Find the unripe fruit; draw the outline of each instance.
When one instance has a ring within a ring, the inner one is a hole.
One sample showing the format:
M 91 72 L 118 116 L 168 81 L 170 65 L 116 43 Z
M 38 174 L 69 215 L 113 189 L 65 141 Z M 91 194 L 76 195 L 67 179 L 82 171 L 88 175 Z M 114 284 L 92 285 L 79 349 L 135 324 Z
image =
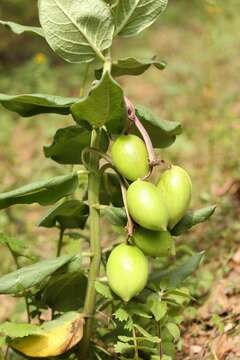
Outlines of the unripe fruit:
M 136 223 L 143 227 L 147 229 L 156 231 L 165 230 L 168 222 L 167 211 L 164 200 L 160 195 L 158 188 L 154 185 L 148 182 L 140 180 L 137 180 L 129 186 L 127 193 L 127 203 L 130 215 Z
M 188 174 L 185 170 L 178 166 L 171 166 L 170 170 L 167 170 L 162 174 L 158 183 L 158 189 L 160 190 L 160 194 L 164 197 L 168 213 L 169 220 L 168 224 L 168 228 L 171 229 L 179 222 L 189 207 L 191 200 L 192 189 L 192 185 L 191 180 Z
M 111 253 L 108 259 L 107 266 L 107 276 L 109 285 L 114 292 L 126 302 L 143 290 L 146 285 L 148 277 L 148 260 L 144 255 L 141 250 L 136 247 L 131 245 L 121 244 L 114 249 Z
M 113 163 L 119 173 L 123 176 L 132 181 L 134 181 L 147 175 L 149 171 L 148 155 L 146 147 L 143 141 L 138 137 L 134 135 L 122 135 L 116 139 L 112 146 L 111 150 Z
M 166 256 L 175 255 L 175 250 L 174 241 L 171 235 L 168 231 L 153 231 L 145 229 L 140 227 L 135 232 L 133 236 L 135 244 L 138 247 L 142 250 L 144 254 L 149 256 L 156 257 L 161 257 Z

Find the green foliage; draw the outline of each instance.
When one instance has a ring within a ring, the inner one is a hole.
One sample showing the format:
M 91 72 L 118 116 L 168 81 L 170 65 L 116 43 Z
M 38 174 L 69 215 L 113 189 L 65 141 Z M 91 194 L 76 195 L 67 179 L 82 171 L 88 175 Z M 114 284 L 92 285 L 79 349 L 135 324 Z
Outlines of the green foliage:
M 213 215 L 216 209 L 216 206 L 210 206 L 205 208 L 194 211 L 189 212 L 186 214 L 184 216 L 175 227 L 171 230 L 171 234 L 175 236 L 181 235 L 194 226 L 207 220 Z
M 40 94 L 34 94 L 12 95 L 0 94 L 0 103 L 7 109 L 11 111 L 15 112 L 24 117 L 34 116 L 35 115 L 47 113 L 54 113 L 58 114 L 67 115 L 70 113 L 70 106 L 78 100 L 77 98 L 64 98 L 60 96 L 56 96 Z
M 69 200 L 59 205 L 59 203 L 45 215 L 39 222 L 38 226 L 50 228 L 59 225 L 61 229 L 79 228 L 84 229 L 89 213 L 89 209 L 87 205 L 80 201 L 76 200 Z
M 52 276 L 44 288 L 41 292 L 40 302 L 42 306 L 48 306 L 54 311 L 66 312 L 69 311 L 78 310 L 84 305 L 84 301 L 86 293 L 87 283 L 87 278 L 82 272 L 78 271 L 77 272 L 73 272 L 61 274 L 57 274 Z
M 164 70 L 166 66 L 167 65 L 165 61 L 161 61 L 156 59 L 155 57 L 152 59 L 143 59 L 130 57 L 128 58 L 124 58 L 113 62 L 112 66 L 111 73 L 113 77 L 117 77 L 125 75 L 131 75 L 136 76 L 142 74 L 146 71 L 152 66 L 160 70 Z M 102 69 L 95 71 L 95 73 L 97 78 L 100 78 L 102 74 Z
M 113 14 L 115 26 L 115 34 L 126 37 L 135 36 L 146 28 L 153 24 L 153 23 L 165 9 L 169 0 L 150 0 L 152 1 L 144 0 L 137 1 L 133 0 L 119 0 L 115 6 L 113 6 Z
M 6 208 L 12 205 L 17 204 L 29 204 L 37 202 L 41 205 L 49 205 L 53 204 L 57 201 L 65 196 L 72 194 L 76 189 L 78 185 L 78 176 L 75 172 L 71 174 L 62 176 L 55 177 L 51 179 L 39 181 L 19 188 L 15 190 L 0 194 L 0 209 Z
M 19 255 L 21 254 L 22 255 L 24 251 L 26 246 L 24 242 L 14 237 L 8 236 L 2 233 L 0 233 L 0 244 L 2 245 L 6 245 L 14 254 Z
M 14 323 L 6 322 L 0 325 L 0 333 L 3 333 L 5 336 L 13 338 L 22 338 L 31 335 L 39 335 L 41 332 L 40 328 L 36 325 L 34 324 L 20 323 L 18 324 Z
M 91 90 L 89 94 L 86 98 L 82 99 L 73 105 L 72 104 L 71 110 L 74 118 L 80 125 L 87 121 L 91 126 L 100 128 L 104 125 L 106 125 L 109 131 L 117 133 L 123 129 L 124 125 L 124 120 L 126 116 L 126 112 L 124 102 L 123 92 L 120 86 L 116 83 L 107 71 L 103 76 L 101 80 Z
M 80 4 L 78 0 L 61 0 L 57 2 L 53 0 L 39 0 L 39 12 L 40 20 L 46 39 L 53 50 L 67 61 L 74 62 L 90 62 L 94 60 L 96 56 L 103 58 L 102 51 L 110 47 L 112 42 L 114 27 L 111 18 L 110 8 L 101 0 L 90 1 L 82 0 Z
M 40 27 L 28 26 L 21 25 L 10 21 L 1 21 L 0 19 L 0 25 L 6 26 L 5 27 L 9 30 L 10 30 L 19 35 L 20 35 L 26 32 L 28 33 L 28 32 L 39 36 L 44 38 L 44 34 L 42 29 Z
M 182 127 L 180 123 L 172 122 L 161 119 L 156 115 L 149 109 L 141 105 L 136 107 L 136 113 L 140 120 L 147 130 L 151 138 L 153 144 L 155 148 L 164 148 L 170 146 L 175 140 L 177 135 L 180 135 L 182 132 Z M 132 130 L 135 132 L 137 131 L 134 129 Z
M 37 285 L 41 283 L 44 279 L 52 274 L 63 266 L 70 262 L 73 258 L 73 256 L 64 256 L 50 260 L 41 261 L 29 266 L 23 267 L 14 272 L 8 274 L 0 278 L 0 294 L 21 294 L 32 287 Z

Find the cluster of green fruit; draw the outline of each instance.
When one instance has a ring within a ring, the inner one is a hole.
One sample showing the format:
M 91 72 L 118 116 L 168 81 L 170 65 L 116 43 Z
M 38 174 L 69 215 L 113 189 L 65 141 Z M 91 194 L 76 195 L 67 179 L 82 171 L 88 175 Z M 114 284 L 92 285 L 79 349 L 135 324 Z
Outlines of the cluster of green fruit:
M 109 284 L 112 290 L 125 301 L 129 301 L 133 297 L 139 293 L 146 286 L 149 270 L 148 261 L 146 256 L 159 257 L 173 255 L 175 250 L 174 241 L 170 233 L 170 231 L 181 219 L 189 207 L 191 199 L 192 185 L 190 177 L 185 170 L 178 166 L 172 166 L 168 169 L 164 171 L 156 185 L 144 179 L 149 174 L 150 168 L 147 149 L 145 143 L 138 137 L 134 135 L 122 135 L 112 144 L 112 161 L 117 171 L 124 177 L 132 182 L 127 191 L 127 205 L 129 213 L 135 224 L 135 230 L 131 239 L 132 244 L 122 244 L 117 246 L 111 253 L 108 259 L 107 266 L 107 275 Z

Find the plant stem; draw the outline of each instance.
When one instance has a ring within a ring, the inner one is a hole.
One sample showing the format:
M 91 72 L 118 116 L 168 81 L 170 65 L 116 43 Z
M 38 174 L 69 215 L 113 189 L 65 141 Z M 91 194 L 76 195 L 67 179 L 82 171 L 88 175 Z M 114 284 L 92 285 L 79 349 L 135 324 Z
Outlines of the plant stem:
M 60 227 L 59 237 L 57 246 L 57 250 L 56 257 L 59 257 L 61 254 L 62 247 L 63 245 L 63 241 L 64 233 L 65 229 L 61 228 Z
M 88 190 L 88 200 L 90 211 L 90 243 L 92 256 L 88 278 L 88 284 L 84 307 L 84 314 L 86 317 L 86 322 L 84 330 L 84 336 L 82 342 L 82 349 L 80 359 L 87 359 L 88 357 L 91 334 L 92 332 L 93 318 L 95 310 L 96 293 L 95 288 L 95 281 L 99 274 L 101 259 L 100 230 L 100 211 L 96 205 L 99 205 L 100 174 L 99 171 L 99 155 L 91 152 L 90 157 L 90 166 L 91 170 L 89 175 Z M 98 148 L 100 141 L 100 134 L 95 130 L 92 131 L 91 147 Z
M 133 328 L 133 333 L 134 345 L 134 349 L 135 353 L 134 356 L 134 360 L 139 360 L 138 345 L 138 343 L 136 337 L 136 333 L 134 327 Z
M 160 321 L 156 321 L 157 335 L 160 340 L 159 347 L 159 351 L 160 359 L 162 359 L 163 355 L 162 345 L 161 332 L 161 326 Z
M 17 269 L 21 268 L 20 267 L 19 263 L 18 262 L 18 257 L 13 250 L 12 250 L 10 246 L 8 246 L 8 248 L 11 254 Z M 32 322 L 31 321 L 30 309 L 28 301 L 28 296 L 26 295 L 24 296 L 26 308 L 27 314 L 28 323 Z

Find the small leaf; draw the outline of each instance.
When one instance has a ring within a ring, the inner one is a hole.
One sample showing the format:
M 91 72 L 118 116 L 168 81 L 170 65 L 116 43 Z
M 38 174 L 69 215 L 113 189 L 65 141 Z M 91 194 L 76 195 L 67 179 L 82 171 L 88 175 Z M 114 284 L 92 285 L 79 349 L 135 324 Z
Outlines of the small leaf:
M 140 325 L 136 324 L 134 324 L 134 326 L 146 339 L 147 340 L 151 342 L 158 343 L 160 342 L 160 339 L 157 337 L 153 336 L 142 327 Z
M 153 294 L 148 297 L 147 301 L 149 308 L 153 315 L 156 321 L 159 321 L 166 315 L 167 311 L 167 303 L 161 300 L 156 294 Z
M 68 311 L 79 310 L 84 304 L 85 297 L 87 286 L 87 278 L 82 272 L 78 271 L 69 273 L 53 275 L 49 280 L 44 289 L 41 296 L 41 304 L 45 306 L 47 305 L 55 311 L 59 311 L 64 312 Z
M 189 212 L 186 214 L 184 216 L 176 225 L 171 231 L 172 235 L 176 236 L 180 235 L 185 232 L 189 229 L 198 224 L 204 222 L 210 218 L 213 214 L 215 212 L 216 206 L 210 206 L 198 210 Z
M 134 349 L 134 346 L 120 341 L 119 341 L 114 345 L 114 349 L 116 353 L 120 353 L 122 354 L 132 349 Z
M 105 172 L 102 177 L 101 179 L 100 196 L 100 203 L 104 205 L 112 204 L 113 205 L 117 207 L 122 207 L 123 205 L 121 190 L 119 182 L 119 179 L 117 175 L 113 173 Z
M 170 146 L 175 140 L 177 135 L 182 134 L 182 129 L 181 124 L 176 122 L 163 120 L 161 119 L 151 111 L 147 108 L 143 106 L 136 106 L 136 113 L 137 115 L 148 132 L 155 148 L 164 148 Z M 132 127 L 131 132 L 137 133 L 136 127 Z
M 9 30 L 19 35 L 20 35 L 26 32 L 28 33 L 29 32 L 36 35 L 40 36 L 44 38 L 44 34 L 42 29 L 41 27 L 27 26 L 26 26 L 9 21 L 4 21 L 0 20 L 0 25 L 2 25 Z
M 50 209 L 48 213 L 40 220 L 38 226 L 50 228 L 55 227 L 58 223 L 62 229 L 79 228 L 84 229 L 89 213 L 89 209 L 87 205 L 80 201 L 76 200 L 69 200 L 61 204 L 57 204 L 54 208 Z
M 38 203 L 41 205 L 49 205 L 53 204 L 60 199 L 64 197 L 73 193 L 76 189 L 78 185 L 78 175 L 75 173 L 68 175 L 55 177 L 47 180 L 40 181 L 18 188 L 18 189 L 0 194 L 0 209 L 6 208 L 12 205 L 17 204 L 27 204 Z
M 129 315 L 126 310 L 122 309 L 124 308 L 119 308 L 119 310 L 118 308 L 114 314 L 113 314 L 116 319 L 122 322 L 125 321 L 127 321 L 129 319 Z
M 81 164 L 82 162 L 81 156 L 83 148 L 90 147 L 91 141 L 91 132 L 79 126 L 70 126 L 65 128 L 59 129 L 54 136 L 52 144 L 48 146 L 44 146 L 44 153 L 47 158 L 51 158 L 58 163 L 63 164 Z M 102 142 L 101 147 L 104 152 L 108 150 L 109 142 L 108 137 L 105 131 L 103 129 L 101 138 Z
M 101 80 L 92 88 L 89 94 L 86 98 L 80 100 L 70 107 L 74 118 L 76 122 L 82 125 L 87 122 L 93 127 L 97 127 L 99 128 L 106 125 L 110 133 L 115 133 L 121 132 L 125 124 L 126 116 L 126 111 L 124 99 L 123 91 L 119 85 L 111 76 L 107 71 L 103 76 Z
M 0 333 L 1 333 L 8 337 L 13 338 L 22 338 L 31 335 L 36 335 L 41 334 L 41 330 L 38 325 L 33 324 L 21 323 L 16 323 L 6 322 L 0 325 Z
M 179 327 L 176 324 L 172 323 L 168 323 L 167 322 L 166 327 L 171 335 L 173 336 L 174 340 L 178 340 L 179 339 L 181 334 L 180 333 Z
M 22 338 L 20 337 L 15 338 L 9 342 L 12 348 L 29 357 L 39 358 L 44 357 L 52 357 L 60 355 L 66 352 L 76 345 L 82 338 L 83 334 L 84 319 L 82 315 L 76 312 L 68 312 L 54 320 L 46 322 L 41 325 L 34 325 L 33 333 Z M 15 324 L 15 328 L 23 326 L 21 324 Z M 39 333 L 35 333 L 36 329 L 38 329 Z
M 35 115 L 47 113 L 54 113 L 64 115 L 68 115 L 70 112 L 70 106 L 79 100 L 78 98 L 66 98 L 58 96 L 39 94 L 32 94 L 12 95 L 8 95 L 0 93 L 0 103 L 7 109 L 11 111 L 15 112 L 24 117 L 34 116 Z
M 0 278 L 0 294 L 16 294 L 21 293 L 26 290 L 38 284 L 47 277 L 54 273 L 55 271 L 59 269 L 64 265 L 70 262 L 73 258 L 73 256 L 64 256 L 54 259 L 41 261 L 29 266 L 22 267 L 22 268 L 14 272 L 5 275 Z
M 125 37 L 135 36 L 136 35 L 154 23 L 167 6 L 168 0 L 119 0 L 113 8 L 113 14 L 115 25 L 115 33 Z
M 189 276 L 196 271 L 204 255 L 204 252 L 200 252 L 195 254 L 186 260 L 183 264 L 176 266 L 172 269 L 164 271 L 156 271 L 150 275 L 150 281 L 157 282 L 162 281 L 168 285 L 166 286 L 173 287 L 177 287 Z
M 112 43 L 114 28 L 111 16 L 110 8 L 104 1 L 100 0 L 88 1 L 90 0 L 39 0 L 39 12 L 40 22 L 45 34 L 46 39 L 51 47 L 56 53 L 67 61 L 72 62 L 91 62 L 97 57 L 104 59 L 102 51 L 110 47 Z
M 119 208 L 111 206 L 105 206 L 101 211 L 102 215 L 106 217 L 107 219 L 112 225 L 121 227 L 125 227 L 127 222 L 126 212 L 125 212 L 124 208 Z
M 107 299 L 112 300 L 113 300 L 113 296 L 109 287 L 106 285 L 98 281 L 96 281 L 95 284 L 95 288 L 97 292 L 98 293 Z
M 113 62 L 112 66 L 111 73 L 113 77 L 117 77 L 125 75 L 131 75 L 136 76 L 142 74 L 152 66 L 156 67 L 157 69 L 161 70 L 165 69 L 166 65 L 166 61 L 161 61 L 154 58 L 150 59 L 143 59 L 137 58 L 130 57 L 126 58 L 120 59 L 117 61 Z M 100 70 L 96 70 L 95 74 L 98 79 L 101 77 L 103 69 L 98 69 Z
M 22 254 L 26 247 L 23 241 L 15 238 L 13 237 L 8 236 L 2 233 L 0 233 L 0 243 L 1 245 L 5 245 L 9 247 L 15 254 L 20 255 Z

